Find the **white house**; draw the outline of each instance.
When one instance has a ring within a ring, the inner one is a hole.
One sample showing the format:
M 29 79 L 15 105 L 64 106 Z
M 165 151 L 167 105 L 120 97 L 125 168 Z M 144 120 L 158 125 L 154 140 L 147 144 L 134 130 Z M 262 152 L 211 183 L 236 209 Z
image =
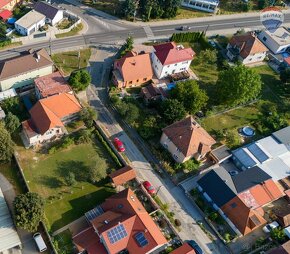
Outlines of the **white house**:
M 268 50 L 261 41 L 257 38 L 255 34 L 251 33 L 245 33 L 247 34 L 242 34 L 233 36 L 229 42 L 227 46 L 227 56 L 231 61 L 240 60 L 244 65 L 262 62 L 265 58 Z
M 154 51 L 151 55 L 152 65 L 155 75 L 160 79 L 176 73 L 179 73 L 184 71 L 188 71 L 192 60 L 196 53 L 190 48 L 185 48 L 181 45 L 177 45 L 173 42 L 169 42 L 171 43 L 167 43 L 156 45 L 154 45 Z
M 181 5 L 185 7 L 190 8 L 207 12 L 214 12 L 216 11 L 219 4 L 219 0 L 182 0 Z
M 264 30 L 259 33 L 258 38 L 264 43 L 267 48 L 271 50 L 272 53 L 277 54 L 285 52 L 288 49 L 290 49 L 290 34 L 288 30 L 283 27 L 279 27 L 278 29 L 274 30 Z
M 35 4 L 34 8 L 36 11 L 42 14 L 46 17 L 46 23 L 50 24 L 53 26 L 59 22 L 63 19 L 63 10 L 58 7 L 54 5 L 52 5 L 46 2 L 40 1 L 39 1 Z
M 45 24 L 45 16 L 42 14 L 34 10 L 32 10 L 15 22 L 15 29 L 22 35 L 26 36 L 31 34 L 39 30 L 39 28 L 43 27 Z

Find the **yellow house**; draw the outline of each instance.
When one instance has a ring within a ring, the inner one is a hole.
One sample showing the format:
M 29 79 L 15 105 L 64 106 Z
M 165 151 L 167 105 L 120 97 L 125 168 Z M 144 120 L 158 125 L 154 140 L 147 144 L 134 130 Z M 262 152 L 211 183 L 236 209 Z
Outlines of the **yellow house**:
M 3 91 L 13 88 L 17 89 L 32 85 L 35 78 L 47 75 L 53 73 L 53 62 L 48 54 L 45 49 L 43 49 L 33 52 L 29 52 L 25 55 L 1 62 L 0 63 L 0 90 Z
M 1 0 L 0 3 L 0 10 L 6 9 L 12 11 L 17 4 L 21 2 L 20 0 Z

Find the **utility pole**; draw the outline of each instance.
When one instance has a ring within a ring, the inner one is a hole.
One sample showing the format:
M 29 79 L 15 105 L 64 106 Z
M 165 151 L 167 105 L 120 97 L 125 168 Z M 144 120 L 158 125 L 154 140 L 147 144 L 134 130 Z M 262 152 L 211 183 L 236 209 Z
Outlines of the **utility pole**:
M 80 49 L 79 47 L 78 56 L 78 69 L 80 69 Z

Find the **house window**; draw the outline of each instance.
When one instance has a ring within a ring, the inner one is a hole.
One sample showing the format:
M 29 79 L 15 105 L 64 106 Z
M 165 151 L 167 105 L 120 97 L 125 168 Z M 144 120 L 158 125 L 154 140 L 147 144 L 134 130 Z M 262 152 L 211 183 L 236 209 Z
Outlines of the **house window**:
M 177 64 L 173 65 L 176 66 L 177 66 Z
M 132 81 L 129 81 L 129 84 L 132 84 Z
M 182 64 L 187 64 L 189 62 L 182 62 Z
M 148 78 L 143 78 L 143 81 L 146 81 L 147 79 Z

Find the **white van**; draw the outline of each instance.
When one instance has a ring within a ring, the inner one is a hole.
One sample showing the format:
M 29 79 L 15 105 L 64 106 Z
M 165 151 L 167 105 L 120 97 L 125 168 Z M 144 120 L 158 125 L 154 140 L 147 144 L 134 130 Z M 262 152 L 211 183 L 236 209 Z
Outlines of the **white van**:
M 35 233 L 33 236 L 34 239 L 37 245 L 39 252 L 43 252 L 47 250 L 47 247 L 40 233 Z

